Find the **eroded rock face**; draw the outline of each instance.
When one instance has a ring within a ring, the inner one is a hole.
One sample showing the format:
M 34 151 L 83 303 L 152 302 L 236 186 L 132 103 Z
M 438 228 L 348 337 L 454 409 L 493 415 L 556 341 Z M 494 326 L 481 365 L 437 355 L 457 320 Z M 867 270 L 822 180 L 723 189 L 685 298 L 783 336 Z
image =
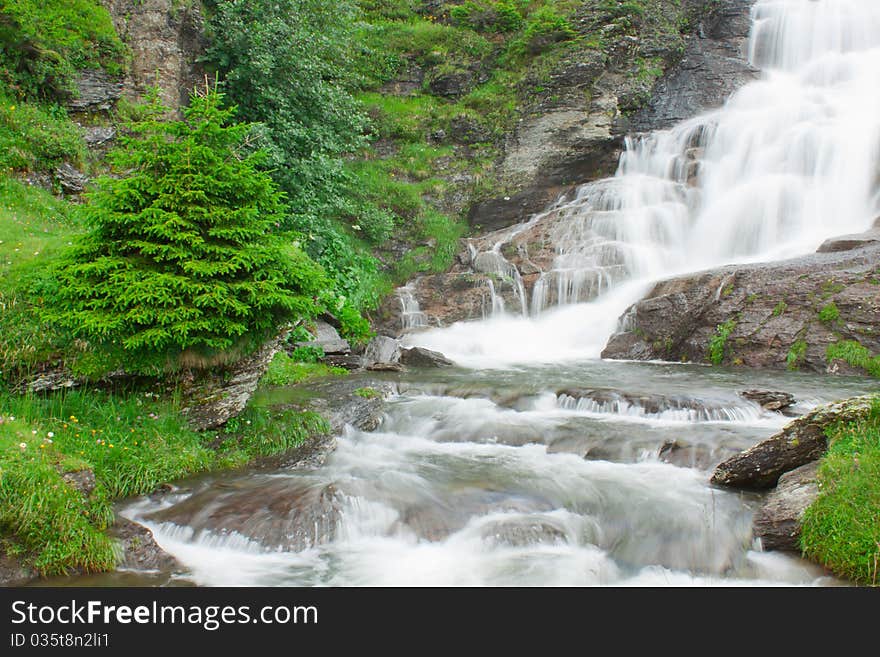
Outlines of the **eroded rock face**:
M 123 82 L 110 77 L 105 71 L 98 69 L 87 69 L 80 72 L 76 81 L 77 91 L 77 97 L 68 101 L 67 105 L 70 112 L 88 112 L 109 111 L 123 94 Z
M 123 558 L 118 567 L 138 570 L 171 572 L 185 569 L 174 557 L 163 550 L 155 540 L 151 531 L 144 526 L 122 517 L 117 517 L 113 526 L 109 528 L 108 534 L 120 542 L 123 552 Z
M 857 368 L 848 368 L 837 362 L 829 362 L 827 352 L 829 345 L 845 340 L 857 341 L 872 353 L 880 353 L 880 335 L 876 330 L 880 320 L 880 244 L 871 244 L 851 251 L 815 254 L 777 263 L 731 266 L 676 278 L 658 283 L 645 298 L 628 309 L 621 319 L 618 333 L 611 337 L 602 354 L 604 358 L 648 360 L 657 359 L 706 362 L 710 342 L 719 332 L 718 327 L 727 323 L 732 327 L 724 344 L 723 363 L 748 366 L 846 374 L 865 374 Z
M 160 88 L 160 98 L 166 106 L 176 110 L 187 103 L 189 95 L 196 85 L 204 84 L 202 71 L 196 59 L 204 52 L 203 20 L 200 2 L 180 2 L 176 0 L 101 0 L 112 16 L 116 31 L 132 52 L 132 68 L 124 82 L 124 96 L 133 99 L 141 98 L 149 87 L 157 84 Z
M 453 366 L 455 364 L 439 352 L 420 347 L 401 350 L 400 362 L 405 365 L 417 367 L 436 368 Z
M 818 462 L 811 462 L 781 476 L 776 487 L 767 497 L 763 505 L 756 514 L 754 520 L 754 535 L 761 539 L 762 547 L 766 550 L 783 550 L 800 552 L 801 521 L 806 510 L 818 497 L 819 492 L 817 478 Z
M 842 422 L 850 422 L 863 419 L 868 415 L 875 397 L 868 395 L 821 406 L 789 423 L 784 429 L 766 440 L 718 465 L 711 478 L 712 484 L 745 489 L 767 489 L 775 486 L 783 474 L 819 459 L 827 451 L 827 439 L 824 431 L 832 425 Z
M 182 412 L 191 426 L 198 431 L 218 428 L 243 411 L 248 401 L 255 391 L 260 380 L 265 374 L 271 361 L 282 346 L 290 331 L 286 331 L 274 339 L 267 342 L 255 353 L 242 359 L 228 368 L 226 372 L 209 372 L 200 380 L 192 384 L 188 392 L 189 402 Z

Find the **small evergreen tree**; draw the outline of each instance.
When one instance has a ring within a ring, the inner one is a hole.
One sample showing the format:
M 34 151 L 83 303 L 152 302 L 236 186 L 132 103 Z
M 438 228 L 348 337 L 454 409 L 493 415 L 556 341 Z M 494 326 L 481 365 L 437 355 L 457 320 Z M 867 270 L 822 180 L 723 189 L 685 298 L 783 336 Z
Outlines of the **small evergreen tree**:
M 322 311 L 329 286 L 323 271 L 291 241 L 285 242 L 276 230 L 283 216 L 284 200 L 269 175 L 256 167 L 261 156 L 247 146 L 251 125 L 230 123 L 236 108 L 223 108 L 222 94 L 206 85 L 205 93 L 194 93 L 181 121 L 161 121 L 162 109 L 155 100 L 147 118 L 131 125 L 132 133 L 111 158 L 119 177 L 102 177 L 83 210 L 91 230 L 57 272 L 56 319 L 102 354 L 115 357 L 103 367 L 124 365 L 128 371 L 151 372 L 176 368 L 182 362 L 208 364 L 246 352 L 257 345 L 286 321 L 312 317 Z

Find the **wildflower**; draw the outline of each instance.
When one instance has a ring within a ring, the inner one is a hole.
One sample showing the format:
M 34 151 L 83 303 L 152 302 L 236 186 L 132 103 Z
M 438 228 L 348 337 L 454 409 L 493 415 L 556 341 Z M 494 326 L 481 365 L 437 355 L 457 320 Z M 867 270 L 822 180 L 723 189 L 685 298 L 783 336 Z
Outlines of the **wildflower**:
M 53 438 L 55 434 L 51 431 L 50 430 L 47 434 L 47 435 L 49 438 Z
M 37 430 L 32 430 L 32 434 L 35 435 L 37 434 Z
M 107 446 L 112 449 L 115 446 L 111 443 Z
M 15 421 L 15 417 L 13 416 L 9 416 L 9 421 Z
M 40 449 L 45 449 L 45 444 L 42 444 L 38 447 L 40 447 Z
M 19 447 L 21 450 L 25 450 L 27 447 L 27 443 L 23 442 L 21 442 L 20 444 L 19 442 Z

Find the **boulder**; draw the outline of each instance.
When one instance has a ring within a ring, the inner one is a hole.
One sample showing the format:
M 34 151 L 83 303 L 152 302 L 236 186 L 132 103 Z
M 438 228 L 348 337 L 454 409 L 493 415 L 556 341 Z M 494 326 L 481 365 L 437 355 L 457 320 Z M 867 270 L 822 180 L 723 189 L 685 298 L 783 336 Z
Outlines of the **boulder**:
M 365 350 L 361 360 L 363 367 L 369 369 L 373 367 L 377 364 L 398 364 L 401 354 L 401 348 L 399 340 L 382 335 L 378 335 L 369 342 Z
M 296 348 L 305 347 L 320 348 L 327 355 L 345 355 L 351 352 L 350 344 L 346 340 L 342 338 L 334 327 L 326 321 L 320 320 L 315 322 L 315 339 L 310 341 L 297 343 L 293 346 Z
M 783 474 L 820 458 L 827 450 L 826 429 L 838 423 L 860 420 L 867 416 L 876 397 L 867 395 L 820 406 L 809 413 L 792 421 L 779 432 L 768 439 L 718 465 L 711 478 L 712 484 L 743 489 L 769 489 L 776 485 Z
M 400 361 L 403 365 L 418 367 L 430 367 L 437 368 L 454 366 L 454 363 L 439 352 L 420 347 L 415 347 L 407 349 L 402 349 L 400 357 Z
M 758 404 L 767 411 L 780 411 L 793 405 L 796 401 L 793 395 L 783 392 L 778 392 L 752 389 L 740 392 L 742 397 Z
M 786 473 L 781 476 L 775 489 L 769 493 L 763 505 L 755 515 L 753 526 L 755 536 L 760 538 L 763 550 L 785 550 L 801 553 L 799 542 L 801 531 L 801 521 L 806 510 L 818 497 L 819 491 L 817 479 L 818 462 L 811 462 Z
M 289 329 L 274 339 L 269 341 L 255 353 L 240 360 L 221 373 L 212 372 L 188 385 L 187 395 L 189 400 L 182 413 L 193 428 L 198 431 L 214 429 L 224 425 L 228 420 L 242 412 L 275 355 L 281 348 L 289 333 Z
M 817 253 L 830 253 L 854 250 L 862 247 L 880 242 L 880 230 L 876 227 L 862 233 L 840 236 L 828 239 L 817 249 Z
M 879 277 L 880 242 L 856 250 L 813 254 L 778 262 L 728 266 L 661 281 L 642 299 L 626 310 L 619 320 L 617 333 L 611 336 L 602 353 L 602 358 L 707 362 L 710 341 L 718 335 L 718 327 L 725 324 L 732 327 L 723 346 L 722 363 L 756 368 L 797 369 L 819 373 L 841 373 L 858 372 L 837 367 L 829 371 L 828 346 L 843 341 L 857 341 L 872 353 L 880 353 L 880 285 L 875 284 Z M 830 319 L 819 314 L 832 304 L 836 311 Z

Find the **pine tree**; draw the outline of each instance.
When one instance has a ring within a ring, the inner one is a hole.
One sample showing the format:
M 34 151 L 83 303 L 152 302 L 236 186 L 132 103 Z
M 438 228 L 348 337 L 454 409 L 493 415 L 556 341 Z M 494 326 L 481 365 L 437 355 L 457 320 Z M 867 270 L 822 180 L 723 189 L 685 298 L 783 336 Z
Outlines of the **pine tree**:
M 122 360 L 129 372 L 176 368 L 185 354 L 207 363 L 254 348 L 285 321 L 311 318 L 322 311 L 329 284 L 322 270 L 291 241 L 284 241 L 276 229 L 282 218 L 284 198 L 268 174 L 257 168 L 261 156 L 248 146 L 251 125 L 231 123 L 236 108 L 223 108 L 223 94 L 207 86 L 203 93 L 194 93 L 181 121 L 163 121 L 155 101 L 148 118 L 135 123 L 111 160 L 119 175 L 100 178 L 83 211 L 91 230 L 57 272 L 57 320 L 99 352 Z

